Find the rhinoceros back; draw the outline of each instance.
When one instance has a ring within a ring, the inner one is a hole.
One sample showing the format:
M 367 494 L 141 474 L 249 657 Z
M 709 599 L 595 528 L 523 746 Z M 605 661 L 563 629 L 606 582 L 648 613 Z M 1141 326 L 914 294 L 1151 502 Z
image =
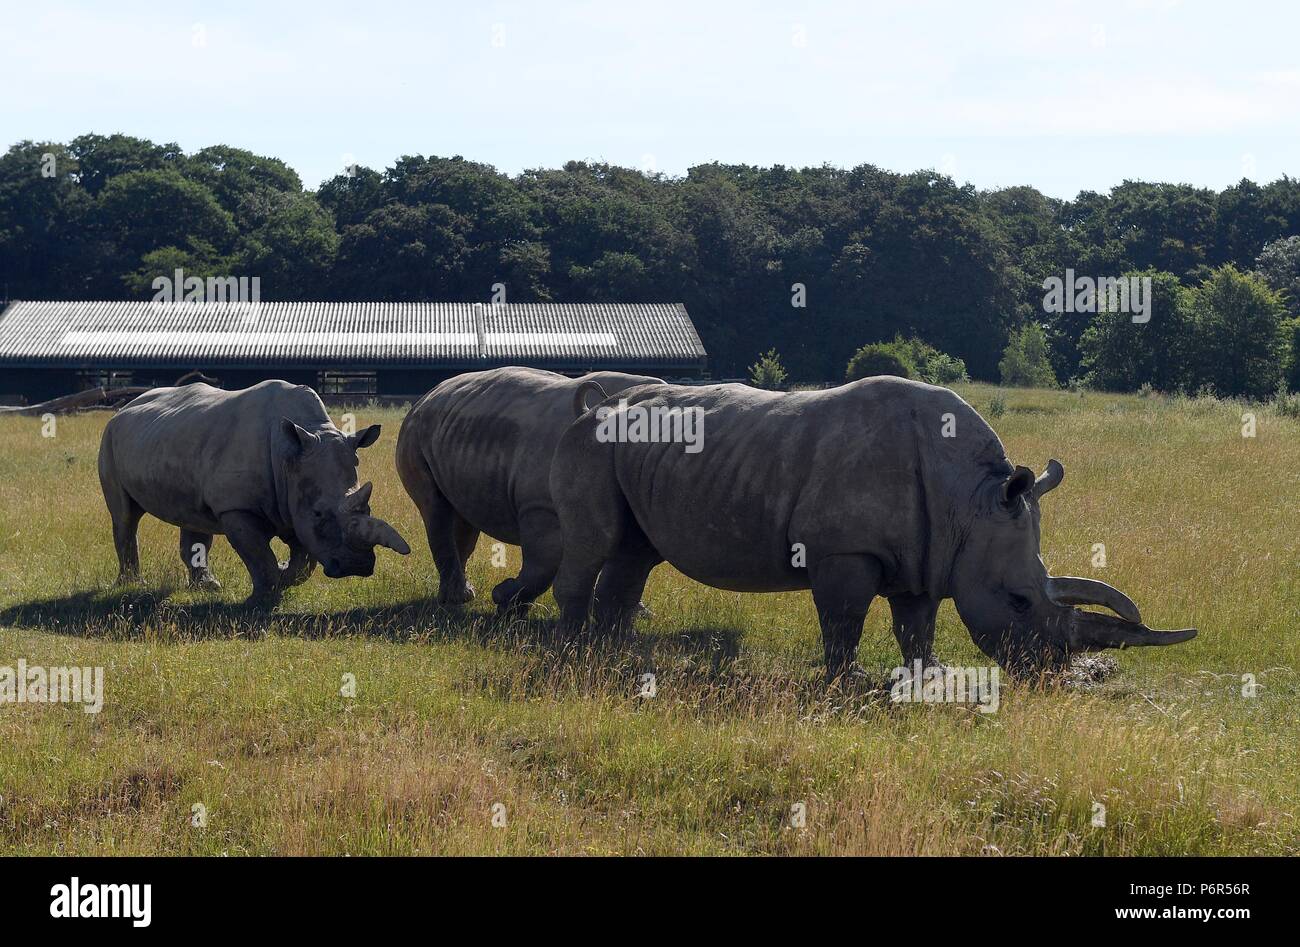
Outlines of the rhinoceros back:
M 108 464 L 117 483 L 148 513 L 175 525 L 205 531 L 219 530 L 218 516 L 231 510 L 259 511 L 276 521 L 278 506 L 273 470 L 275 440 L 281 419 L 287 417 L 307 430 L 317 430 L 331 423 L 319 398 L 311 389 L 278 381 L 268 381 L 244 390 L 226 391 L 202 384 L 156 389 L 138 397 L 108 422 L 101 447 L 101 466 Z
M 461 516 L 482 532 L 504 542 L 519 544 L 519 515 L 531 509 L 552 509 L 549 487 L 550 462 L 557 442 L 573 420 L 573 396 L 581 380 L 596 380 L 608 394 L 639 384 L 660 383 L 660 379 L 614 372 L 599 372 L 577 379 L 538 369 L 510 367 L 460 375 L 440 384 L 411 409 L 399 437 L 399 466 L 424 465 L 437 487 Z
M 613 473 L 635 519 L 658 552 L 682 572 L 708 585 L 740 591 L 776 591 L 808 587 L 807 556 L 866 553 L 879 557 L 902 587 L 920 587 L 936 516 L 947 519 L 940 493 L 958 491 L 963 477 L 977 478 L 982 464 L 1005 459 L 996 437 L 970 406 L 948 390 L 892 378 L 874 378 L 824 391 L 777 394 L 740 385 L 646 388 L 629 393 L 629 401 L 638 409 L 700 409 L 703 413 L 702 440 L 696 453 L 679 443 L 621 442 L 613 444 Z M 581 440 L 595 435 L 596 421 L 588 415 L 566 437 L 556 463 L 566 474 Z M 945 417 L 952 415 L 958 437 L 944 438 Z M 591 475 L 596 471 L 579 459 L 573 469 Z

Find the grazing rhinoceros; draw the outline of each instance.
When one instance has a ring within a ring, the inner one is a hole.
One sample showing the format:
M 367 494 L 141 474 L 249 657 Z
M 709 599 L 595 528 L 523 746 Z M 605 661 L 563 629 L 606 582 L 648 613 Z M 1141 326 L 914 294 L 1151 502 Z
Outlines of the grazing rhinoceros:
M 369 515 L 370 483 L 356 488 L 357 449 L 373 444 L 380 434 L 379 424 L 347 436 L 334 427 L 319 397 L 310 388 L 268 380 L 242 391 L 225 391 L 203 384 L 155 389 L 136 398 L 109 421 L 103 434 L 99 458 L 100 480 L 111 517 L 121 581 L 138 575 L 137 525 L 144 512 L 181 528 L 180 552 L 193 584 L 220 587 L 206 565 L 213 534 L 224 534 L 249 570 L 254 588 L 248 604 L 273 606 L 285 587 L 305 581 L 319 561 L 330 578 L 374 573 L 374 546 L 381 545 L 406 555 L 410 547 L 390 525 Z M 291 549 L 288 563 L 278 564 L 269 543 L 277 536 Z
M 559 563 L 561 540 L 549 488 L 550 458 L 562 434 L 573 421 L 584 382 L 596 381 L 603 391 L 613 392 L 645 384 L 663 384 L 658 378 L 604 371 L 576 379 L 533 368 L 509 367 L 460 375 L 440 384 L 413 407 L 402 424 L 397 444 L 397 467 L 404 486 L 421 513 L 440 583 L 438 601 L 446 605 L 469 602 L 475 594 L 463 571 L 481 533 L 523 549 L 523 565 L 518 577 L 506 579 L 494 587 L 491 597 L 501 610 L 524 609 L 549 588 Z
M 825 391 L 779 394 L 737 385 L 643 387 L 627 391 L 582 414 L 561 439 L 551 464 L 551 490 L 564 535 L 563 561 L 553 586 L 566 628 L 585 625 L 597 574 L 596 619 L 601 626 L 626 622 L 652 567 L 664 560 L 702 584 L 735 591 L 781 591 L 811 588 L 820 619 L 828 676 L 832 679 L 851 668 L 868 606 L 877 594 L 889 599 L 896 636 L 906 662 L 931 662 L 936 611 L 941 600 L 951 597 L 978 647 L 1009 671 L 1061 666 L 1072 653 L 1117 647 L 1181 643 L 1196 635 L 1195 629 L 1166 633 L 1146 628 L 1133 601 L 1106 583 L 1084 578 L 1051 577 L 1039 555 L 1040 499 L 1060 483 L 1065 470 L 1054 460 L 1042 476 L 1010 463 L 996 434 L 970 405 L 948 389 L 879 376 Z M 645 436 L 691 408 L 702 411 L 702 441 L 692 448 Z M 1106 605 L 1121 618 L 1070 607 L 1084 604 Z

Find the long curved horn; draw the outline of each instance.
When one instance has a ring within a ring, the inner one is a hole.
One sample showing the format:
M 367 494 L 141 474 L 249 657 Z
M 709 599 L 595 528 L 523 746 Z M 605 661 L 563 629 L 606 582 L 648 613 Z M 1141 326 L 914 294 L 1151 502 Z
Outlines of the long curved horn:
M 1064 576 L 1047 578 L 1046 594 L 1054 604 L 1067 606 L 1082 605 L 1099 605 L 1109 608 L 1126 621 L 1133 623 L 1141 623 L 1141 616 L 1138 607 L 1128 596 L 1104 582 L 1087 578 Z
M 602 386 L 596 382 L 588 380 L 581 383 L 575 391 L 574 402 L 574 410 L 575 418 L 580 417 L 589 409 L 586 403 L 586 397 L 588 393 L 593 391 L 597 393 L 600 401 L 605 400 L 608 396 Z
M 1060 484 L 1064 476 L 1064 469 L 1062 464 L 1054 459 L 1050 459 L 1043 474 L 1039 475 L 1034 484 L 1033 490 L 1035 498 L 1039 499 Z
M 367 515 L 359 514 L 350 521 L 348 528 L 348 542 L 355 547 L 364 549 L 376 546 L 382 546 L 404 555 L 410 554 L 410 547 L 397 531 L 383 520 Z
M 1074 611 L 1072 618 L 1069 637 L 1071 651 L 1093 651 L 1111 648 L 1119 648 L 1174 645 L 1189 640 L 1197 635 L 1197 629 L 1193 628 L 1171 631 L 1156 631 L 1140 623 L 1131 623 L 1103 614 L 1079 611 Z

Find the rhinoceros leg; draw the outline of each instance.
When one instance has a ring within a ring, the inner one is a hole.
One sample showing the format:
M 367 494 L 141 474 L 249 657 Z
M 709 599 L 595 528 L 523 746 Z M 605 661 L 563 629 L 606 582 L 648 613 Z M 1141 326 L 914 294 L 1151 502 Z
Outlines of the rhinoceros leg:
M 560 523 L 551 510 L 535 509 L 521 515 L 519 524 L 523 561 L 519 576 L 504 580 L 493 588 L 492 597 L 500 612 L 524 611 L 551 586 L 559 566 L 562 551 Z
M 621 629 L 629 626 L 643 609 L 641 598 L 650 573 L 663 559 L 650 543 L 633 519 L 624 526 L 623 540 L 617 552 L 602 568 L 595 590 L 594 618 L 599 627 L 612 629 Z
M 925 667 L 938 664 L 933 654 L 933 645 L 935 630 L 935 621 L 939 603 L 927 595 L 895 595 L 888 598 L 892 615 L 893 631 L 898 643 L 906 666 L 919 659 Z
M 222 586 L 210 570 L 210 558 L 213 541 L 213 535 L 182 528 L 180 535 L 179 549 L 181 558 L 187 569 L 190 585 L 195 587 L 214 590 L 219 590 Z
M 248 570 L 252 581 L 252 593 L 245 604 L 252 607 L 269 608 L 278 603 L 281 593 L 279 564 L 270 544 L 275 532 L 271 525 L 257 515 L 241 511 L 233 511 L 221 515 L 220 519 L 224 534 Z
M 426 479 L 417 484 L 418 489 L 407 483 L 407 490 L 416 502 L 424 524 L 430 549 L 439 578 L 438 603 L 445 605 L 457 605 L 467 603 L 475 597 L 475 590 L 466 577 L 464 567 L 477 543 L 479 532 L 460 515 L 431 481 Z
M 280 571 L 279 584 L 282 589 L 298 585 L 308 580 L 316 567 L 317 563 L 304 547 L 295 541 L 288 542 L 290 557 L 286 562 L 277 564 Z
M 880 585 L 882 569 L 878 560 L 868 555 L 833 555 L 810 560 L 810 580 L 821 627 L 825 654 L 827 682 L 831 682 L 852 670 L 866 615 Z
M 114 483 L 105 480 L 102 484 L 111 519 L 115 550 L 119 563 L 118 583 L 125 583 L 135 580 L 139 574 L 139 564 L 137 530 L 144 511 L 127 493 Z

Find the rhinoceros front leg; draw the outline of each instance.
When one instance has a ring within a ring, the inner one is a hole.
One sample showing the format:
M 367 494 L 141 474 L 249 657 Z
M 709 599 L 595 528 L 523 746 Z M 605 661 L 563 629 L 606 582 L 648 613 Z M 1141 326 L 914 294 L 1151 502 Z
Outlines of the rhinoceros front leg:
M 533 510 L 521 516 L 519 525 L 523 560 L 519 576 L 504 580 L 492 590 L 492 600 L 497 604 L 499 613 L 526 612 L 530 605 L 551 586 L 559 566 L 562 550 L 559 520 L 551 510 Z
M 279 575 L 279 585 L 282 589 L 298 585 L 308 580 L 318 563 L 299 542 L 291 539 L 288 543 L 290 556 L 286 562 L 278 563 Z
M 245 603 L 248 607 L 272 608 L 279 602 L 281 592 L 279 564 L 270 545 L 275 531 L 261 516 L 241 511 L 233 511 L 221 515 L 220 520 L 226 537 L 248 570 L 252 581 L 252 593 Z
M 189 583 L 192 587 L 215 591 L 220 589 L 221 585 L 210 570 L 210 558 L 213 541 L 213 535 L 186 529 L 182 529 L 180 533 L 179 553 L 188 573 Z
M 898 642 L 905 665 L 910 665 L 919 659 L 924 667 L 939 665 L 933 653 L 936 618 L 939 602 L 926 595 L 895 595 L 888 598 L 892 614 L 893 632 Z
M 814 601 L 817 607 L 824 645 L 827 682 L 831 682 L 855 670 L 855 660 L 865 618 L 872 600 L 878 591 L 882 575 L 882 566 L 873 556 L 861 554 L 827 556 L 810 560 L 810 578 Z

